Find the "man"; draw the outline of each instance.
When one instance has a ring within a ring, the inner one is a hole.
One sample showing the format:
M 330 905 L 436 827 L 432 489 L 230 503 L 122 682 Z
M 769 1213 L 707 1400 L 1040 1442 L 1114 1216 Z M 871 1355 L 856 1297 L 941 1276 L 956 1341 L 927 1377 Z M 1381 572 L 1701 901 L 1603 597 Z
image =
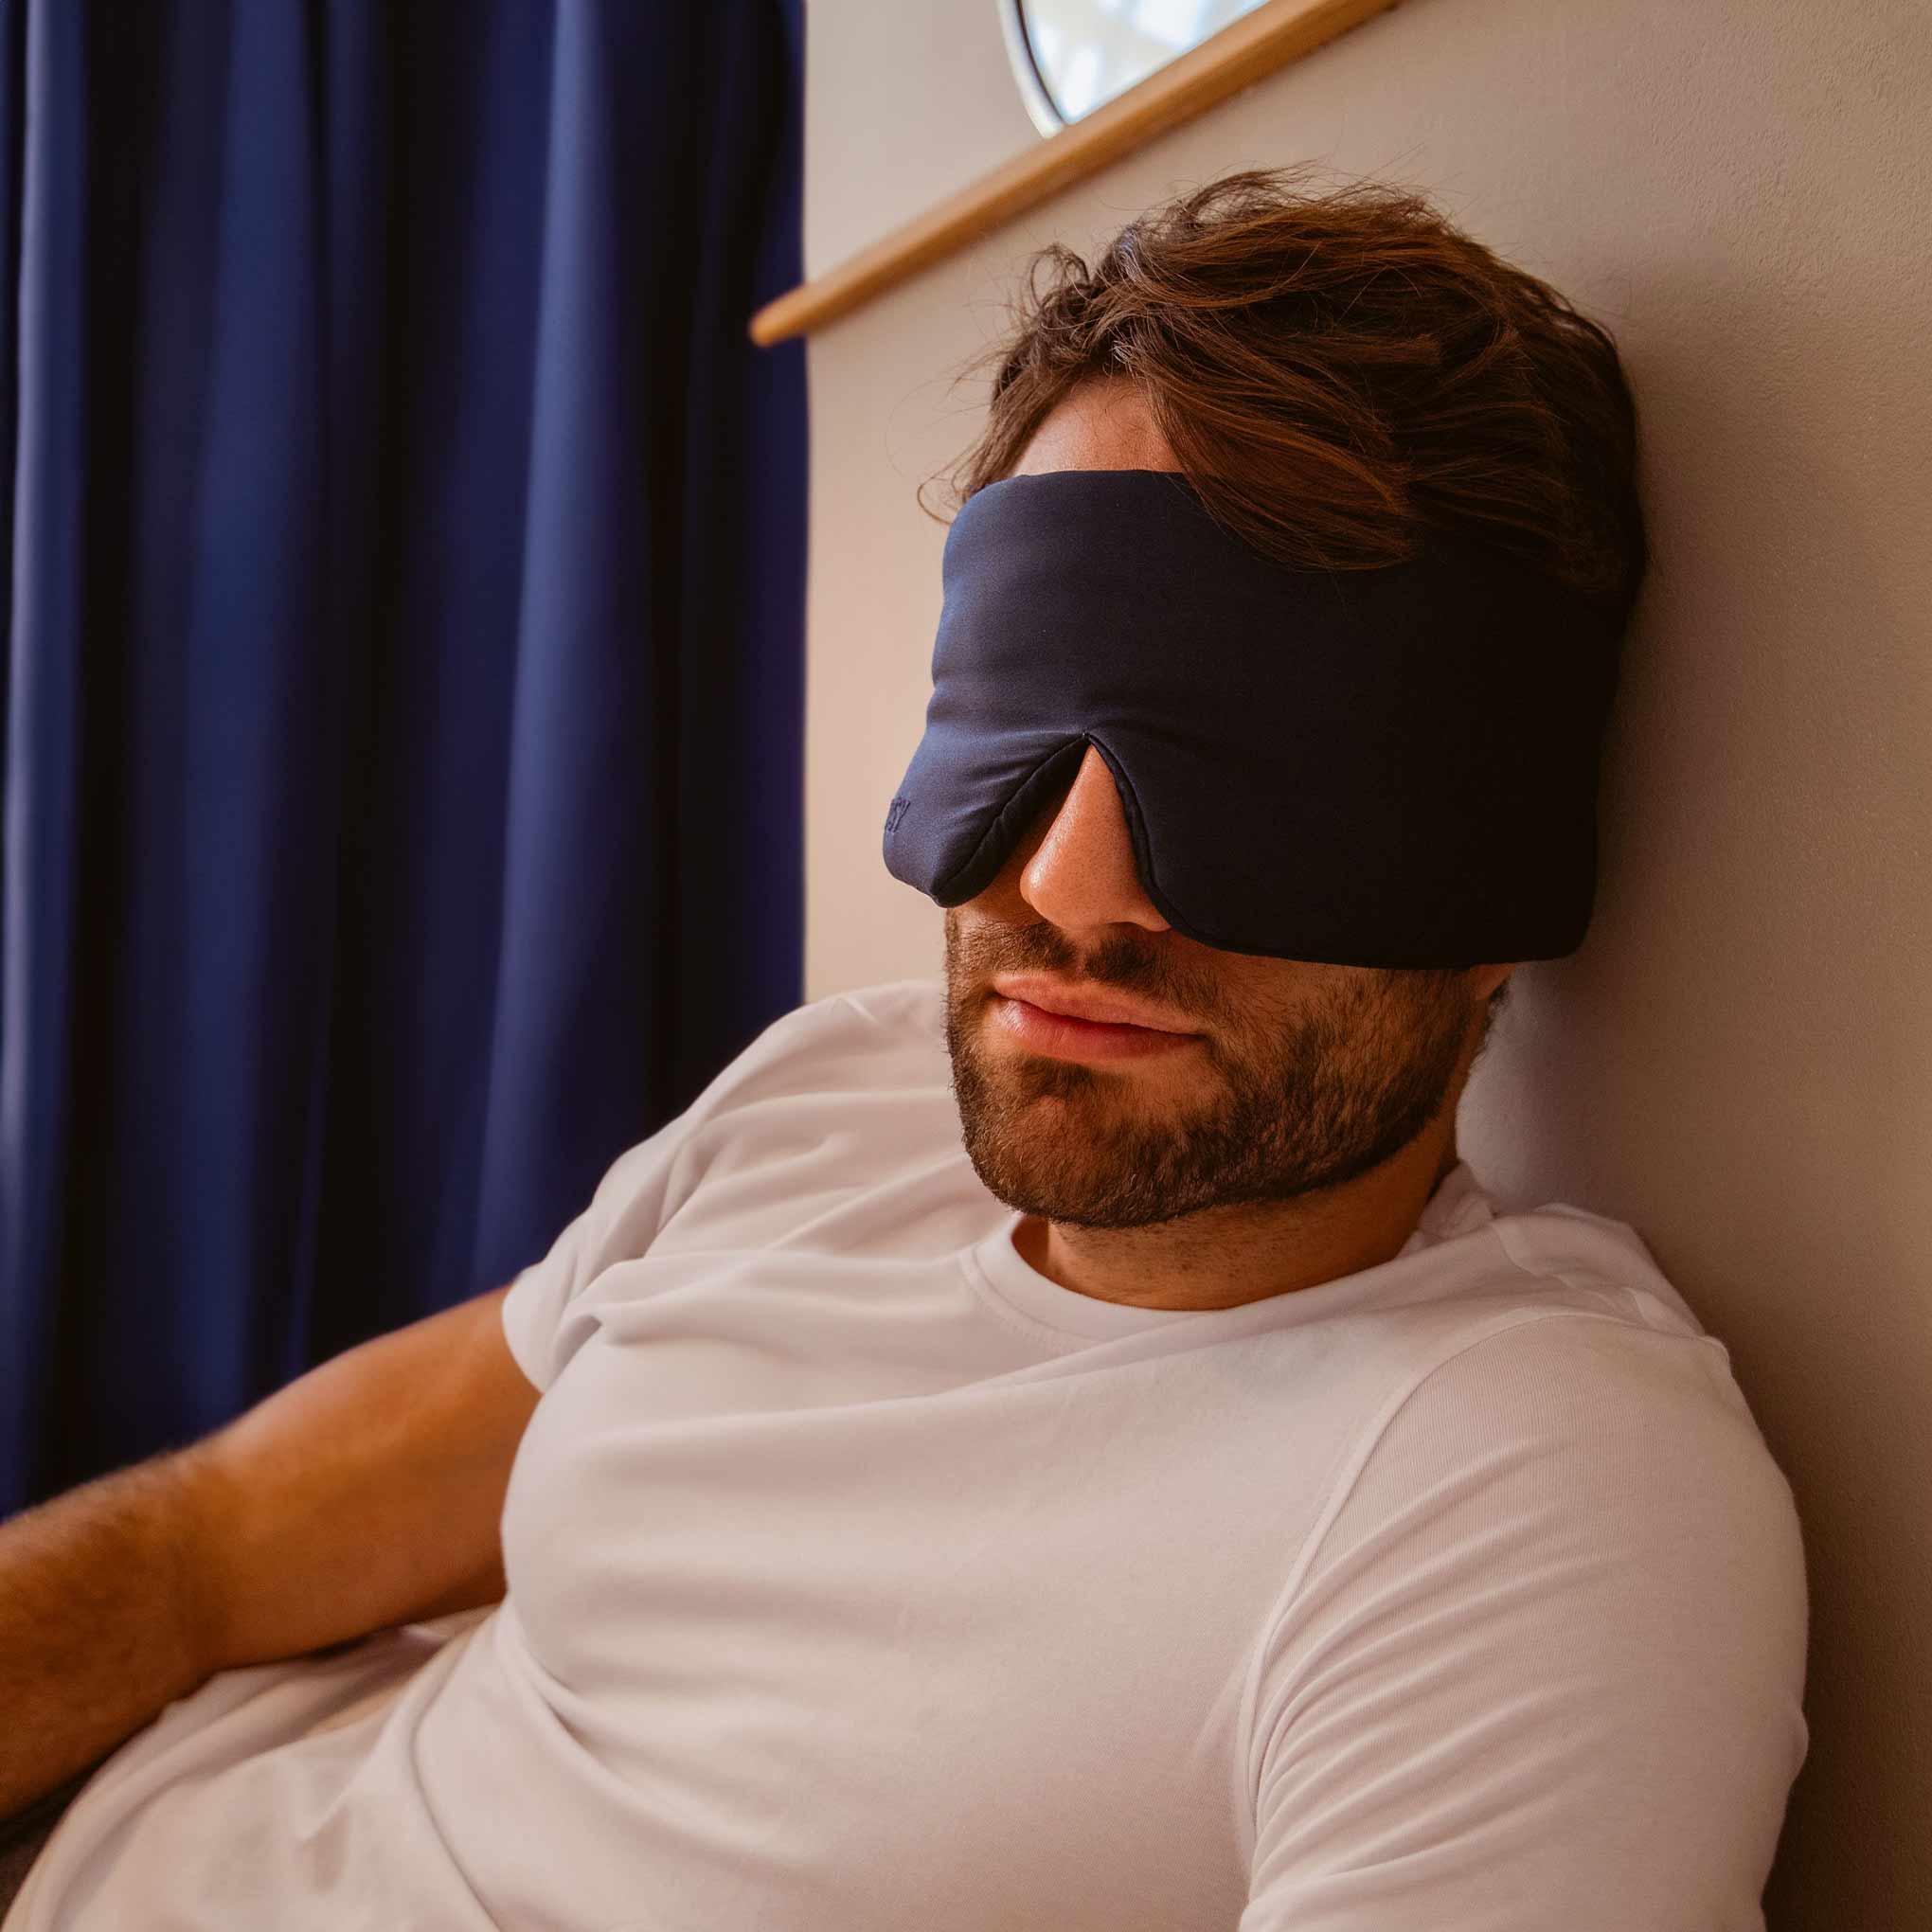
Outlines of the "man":
M 1803 1562 L 1792 1497 L 1710 1338 L 1627 1226 L 1567 1206 L 1505 1214 L 1457 1154 L 1456 1106 L 1513 964 L 1573 948 L 1588 907 L 1592 762 L 1614 643 L 1642 565 L 1615 354 L 1547 293 L 1403 196 L 1364 188 L 1319 199 L 1241 174 L 1138 224 L 1037 306 L 1004 362 L 975 487 L 951 534 L 928 732 L 886 816 L 887 865 L 946 905 L 944 973 L 817 1000 L 775 1022 L 679 1118 L 622 1156 L 549 1255 L 508 1287 L 337 1357 L 203 1443 L 62 1497 L 0 1530 L 0 1809 L 58 1795 L 6 1932 L 80 1926 L 1072 1928 L 1335 1932 L 1762 1927 L 1758 1899 L 1805 1741 Z

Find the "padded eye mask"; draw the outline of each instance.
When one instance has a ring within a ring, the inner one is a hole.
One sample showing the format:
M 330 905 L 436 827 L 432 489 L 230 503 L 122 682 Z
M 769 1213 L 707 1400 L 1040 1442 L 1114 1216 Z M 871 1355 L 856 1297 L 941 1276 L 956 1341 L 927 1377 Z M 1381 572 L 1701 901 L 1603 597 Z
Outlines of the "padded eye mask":
M 926 730 L 886 814 L 884 855 L 891 874 L 951 907 L 990 885 L 1037 815 L 1065 789 L 1091 743 L 1114 776 L 1146 896 L 1174 929 L 1216 949 L 1305 960 L 1388 968 L 1454 967 L 1558 957 L 1581 945 L 1595 894 L 1597 758 L 1616 679 L 1621 620 L 1565 587 L 1480 546 L 1434 538 L 1410 564 L 1356 571 L 1294 570 L 1216 523 L 1194 488 L 1175 472 L 1078 470 L 1007 477 L 970 496 L 948 531 Z

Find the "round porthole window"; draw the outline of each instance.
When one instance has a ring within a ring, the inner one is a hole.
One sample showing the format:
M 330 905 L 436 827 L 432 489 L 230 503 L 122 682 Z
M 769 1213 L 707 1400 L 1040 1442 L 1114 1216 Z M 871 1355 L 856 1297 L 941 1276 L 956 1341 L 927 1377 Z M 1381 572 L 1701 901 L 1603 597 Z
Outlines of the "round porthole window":
M 997 0 L 1009 54 L 1030 116 L 1043 134 L 1051 134 L 1113 99 L 1242 16 L 1265 4 L 1265 0 Z

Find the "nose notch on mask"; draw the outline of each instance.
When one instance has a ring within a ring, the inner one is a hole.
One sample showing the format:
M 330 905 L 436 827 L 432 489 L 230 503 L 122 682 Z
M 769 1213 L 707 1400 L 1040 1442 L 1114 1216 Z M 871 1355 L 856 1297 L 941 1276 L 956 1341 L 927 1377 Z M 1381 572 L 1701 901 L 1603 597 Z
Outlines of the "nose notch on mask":
M 1042 797 L 1029 830 L 1039 829 L 1044 837 L 1052 831 L 1080 783 L 1090 758 L 1100 754 L 1090 733 L 1082 733 L 1078 741 L 1070 741 L 1056 751 L 1051 780 L 1042 786 Z
M 1026 836 L 1036 834 L 1029 866 L 1059 832 L 1078 838 L 1084 846 L 1092 840 L 1095 812 L 1105 813 L 1105 802 L 1094 803 L 1092 783 L 1087 780 L 1089 766 L 1097 763 L 1115 803 L 1123 804 L 1110 766 L 1088 733 L 1082 733 L 1077 744 L 1070 742 L 1057 756 L 1053 783 L 1043 788 L 1043 796 Z M 1079 819 L 1062 830 L 1071 805 L 1085 784 L 1088 795 L 1081 807 Z
M 1059 925 L 1133 923 L 1151 930 L 1167 930 L 1171 923 L 1151 890 L 1142 840 L 1137 833 L 1138 803 L 1116 754 L 1087 731 L 1070 786 L 1051 801 L 1054 817 L 1045 819 L 1041 836 L 1019 877 L 1019 891 L 1042 917 Z M 1057 848 L 1053 841 L 1073 796 L 1087 787 L 1081 814 Z M 1045 855 L 1047 869 L 1037 871 Z
M 1059 742 L 1022 780 L 993 817 L 977 846 L 943 885 L 942 904 L 960 904 L 985 889 L 1001 871 L 1018 847 L 1050 806 L 1058 806 L 1070 791 L 1090 741 L 1084 732 Z

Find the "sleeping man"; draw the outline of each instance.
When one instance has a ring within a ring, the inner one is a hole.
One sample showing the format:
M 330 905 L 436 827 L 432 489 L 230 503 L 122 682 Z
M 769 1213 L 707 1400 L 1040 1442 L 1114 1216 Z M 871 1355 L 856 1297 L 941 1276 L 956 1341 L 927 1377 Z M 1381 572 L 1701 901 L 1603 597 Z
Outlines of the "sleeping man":
M 883 810 L 886 867 L 945 908 L 943 973 L 830 995 L 779 1017 L 678 1118 L 619 1157 L 548 1253 L 506 1287 L 336 1356 L 206 1440 L 85 1485 L 0 1528 L 0 1789 L 14 1932 L 146 1927 L 607 1932 L 1752 1932 L 1805 1732 L 1803 1553 L 1791 1493 L 1711 1337 L 1628 1226 L 1567 1204 L 1506 1212 L 1457 1152 L 1457 1105 L 1514 966 L 1576 951 L 1593 908 L 1598 753 L 1645 555 L 1632 402 L 1610 338 L 1554 295 L 1392 188 L 1328 190 L 1252 170 L 1129 224 L 1089 269 L 1064 250 L 1007 343 L 945 552 L 926 731 Z

